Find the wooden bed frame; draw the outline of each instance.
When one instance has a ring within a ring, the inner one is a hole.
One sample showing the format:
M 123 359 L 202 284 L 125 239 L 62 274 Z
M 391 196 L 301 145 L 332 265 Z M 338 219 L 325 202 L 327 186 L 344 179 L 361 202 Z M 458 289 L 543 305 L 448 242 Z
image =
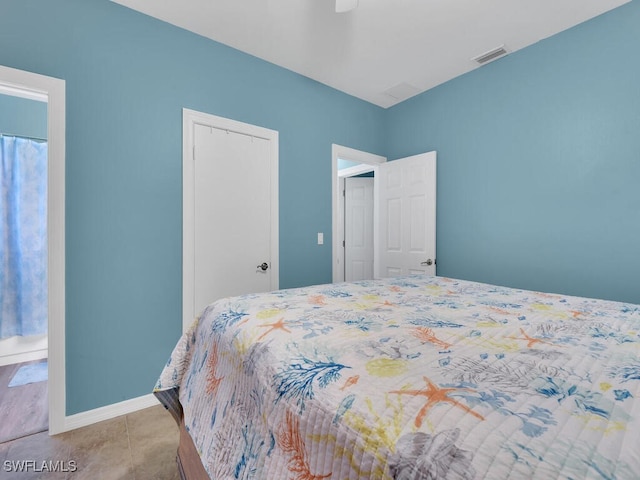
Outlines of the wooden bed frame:
M 196 448 L 191 438 L 184 425 L 184 419 L 181 419 L 179 426 L 180 439 L 177 454 L 177 462 L 180 475 L 182 480 L 211 480 L 203 466 Z

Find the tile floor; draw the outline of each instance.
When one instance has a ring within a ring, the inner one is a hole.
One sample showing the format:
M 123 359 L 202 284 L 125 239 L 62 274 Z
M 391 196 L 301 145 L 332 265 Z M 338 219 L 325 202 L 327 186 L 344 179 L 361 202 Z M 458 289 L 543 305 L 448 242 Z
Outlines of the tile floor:
M 45 432 L 0 444 L 0 480 L 40 479 L 49 480 L 180 480 L 176 462 L 176 453 L 179 439 L 178 428 L 172 416 L 160 405 L 51 437 Z M 58 461 L 69 470 L 75 461 L 76 472 L 48 472 L 41 462 L 49 460 L 54 465 Z M 35 461 L 37 468 L 30 465 L 29 471 L 15 472 L 16 461 Z
M 22 365 L 38 363 L 43 360 L 0 366 L 0 444 L 21 437 L 48 430 L 48 382 L 44 381 L 11 387 L 7 387 Z

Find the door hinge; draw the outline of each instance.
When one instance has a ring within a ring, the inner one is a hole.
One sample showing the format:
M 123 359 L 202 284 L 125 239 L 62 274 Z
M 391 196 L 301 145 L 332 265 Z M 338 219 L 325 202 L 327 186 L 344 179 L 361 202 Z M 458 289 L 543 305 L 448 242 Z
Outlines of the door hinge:
M 345 190 L 342 191 L 343 197 L 347 197 L 346 196 Z
M 343 248 L 346 246 L 345 241 L 344 239 L 342 243 Z
M 194 162 L 195 160 L 195 152 L 196 148 L 194 143 L 192 150 L 192 155 Z

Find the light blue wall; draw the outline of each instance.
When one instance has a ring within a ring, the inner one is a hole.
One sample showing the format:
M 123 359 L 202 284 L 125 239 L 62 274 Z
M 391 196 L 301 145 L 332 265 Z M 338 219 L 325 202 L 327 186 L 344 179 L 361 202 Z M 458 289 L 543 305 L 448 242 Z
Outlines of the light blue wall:
M 149 393 L 181 332 L 182 178 L 182 107 L 191 108 L 280 131 L 280 286 L 287 287 L 331 281 L 331 144 L 335 143 L 373 152 L 383 152 L 383 110 L 298 75 L 105 0 L 3 0 L 0 18 L 0 64 L 64 79 L 66 83 L 66 250 L 67 414 L 73 414 Z M 317 231 L 327 234 L 324 246 L 316 245 Z
M 0 133 L 26 137 L 31 137 L 41 139 L 47 139 L 47 103 L 9 95 L 0 94 Z
M 635 273 L 640 270 L 640 189 L 636 188 L 640 177 L 640 64 L 636 61 L 640 35 L 640 9 L 636 0 L 632 4 L 489 65 L 386 111 L 244 54 L 131 11 L 107 0 L 3 0 L 0 18 L 0 64 L 65 79 L 67 92 L 66 172 L 67 414 L 72 414 L 149 393 L 181 330 L 181 111 L 183 106 L 280 131 L 280 286 L 286 287 L 331 281 L 331 143 L 395 157 L 438 149 L 438 266 L 440 274 L 519 286 L 640 302 Z M 322 231 L 328 236 L 323 246 L 316 245 L 316 233 Z
M 636 0 L 618 9 L 485 66 L 394 107 L 387 112 L 388 158 L 396 158 L 430 150 L 438 151 L 437 257 L 439 274 L 506 285 L 640 303 L 640 62 L 640 3 Z

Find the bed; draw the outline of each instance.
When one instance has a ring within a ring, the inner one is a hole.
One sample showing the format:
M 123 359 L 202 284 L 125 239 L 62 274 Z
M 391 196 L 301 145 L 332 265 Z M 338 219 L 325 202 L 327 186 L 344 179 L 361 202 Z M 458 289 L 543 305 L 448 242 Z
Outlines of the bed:
M 640 479 L 640 309 L 638 305 L 528 291 L 440 277 L 414 276 L 382 280 L 317 286 L 223 299 L 207 307 L 177 344 L 153 391 L 174 415 L 182 430 L 178 460 L 185 479 L 474 479 L 580 479 L 585 478 Z

